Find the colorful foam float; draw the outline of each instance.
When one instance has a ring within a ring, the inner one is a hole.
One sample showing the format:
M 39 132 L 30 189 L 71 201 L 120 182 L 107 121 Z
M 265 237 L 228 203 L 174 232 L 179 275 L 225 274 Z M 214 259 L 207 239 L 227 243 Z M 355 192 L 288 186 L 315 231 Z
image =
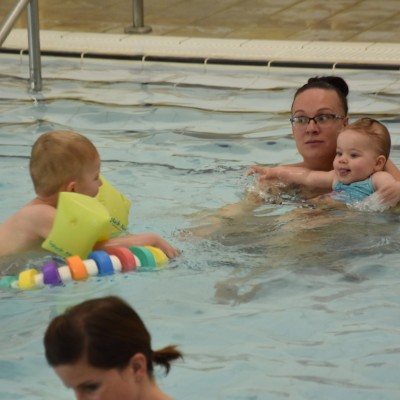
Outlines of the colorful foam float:
M 42 266 L 41 270 L 34 268 L 27 269 L 14 276 L 5 276 L 0 278 L 0 288 L 12 288 L 24 290 L 28 290 L 42 287 L 46 285 L 55 286 L 63 285 L 70 281 L 82 281 L 86 280 L 92 276 L 105 276 L 114 274 L 116 272 L 125 272 L 136 271 L 141 268 L 148 270 L 154 270 L 167 263 L 169 258 L 159 249 L 151 246 L 134 246 L 129 248 L 121 247 L 112 247 L 106 250 L 96 250 L 89 253 L 88 258 L 84 260 L 78 255 L 70 256 L 65 258 L 65 264 L 61 265 L 54 260 L 46 261 Z
M 43 248 L 62 257 L 65 262 L 61 265 L 54 260 L 44 262 L 41 269 L 32 268 L 22 271 L 17 275 L 0 277 L 0 288 L 15 288 L 26 290 L 42 287 L 46 285 L 62 285 L 69 281 L 80 281 L 85 280 L 92 276 L 104 276 L 119 272 L 135 271 L 140 268 L 155 269 L 168 262 L 168 257 L 159 249 L 152 246 L 111 247 L 106 250 L 92 250 L 97 243 L 124 233 L 127 228 L 131 202 L 101 176 L 103 184 L 96 198 L 76 193 L 66 192 L 60 193 L 55 220 L 51 232 L 42 245 Z

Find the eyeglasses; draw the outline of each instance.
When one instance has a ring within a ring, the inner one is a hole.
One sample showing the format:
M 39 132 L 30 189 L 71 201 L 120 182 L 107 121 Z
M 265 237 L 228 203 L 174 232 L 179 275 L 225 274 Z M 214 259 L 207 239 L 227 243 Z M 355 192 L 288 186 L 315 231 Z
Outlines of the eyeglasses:
M 313 117 L 303 116 L 290 118 L 290 122 L 295 126 L 299 127 L 303 127 L 307 126 L 310 122 L 310 121 L 314 121 L 317 124 L 323 126 L 323 125 L 327 125 L 335 120 L 340 120 L 345 118 L 334 114 L 320 114 Z

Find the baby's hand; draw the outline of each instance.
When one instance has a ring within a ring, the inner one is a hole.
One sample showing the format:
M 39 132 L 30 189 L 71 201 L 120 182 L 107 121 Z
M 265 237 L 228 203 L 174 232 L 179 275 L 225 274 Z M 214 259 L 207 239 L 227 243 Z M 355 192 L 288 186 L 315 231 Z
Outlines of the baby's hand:
M 255 165 L 252 165 L 246 172 L 246 176 L 253 175 L 253 174 L 257 174 L 262 175 L 266 173 L 269 169 L 268 167 L 264 167 Z

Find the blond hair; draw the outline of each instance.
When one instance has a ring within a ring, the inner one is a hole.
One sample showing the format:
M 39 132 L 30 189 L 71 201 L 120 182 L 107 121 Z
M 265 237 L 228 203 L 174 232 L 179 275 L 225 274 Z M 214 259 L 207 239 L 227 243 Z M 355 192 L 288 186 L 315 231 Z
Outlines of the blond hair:
M 81 178 L 86 168 L 99 158 L 99 154 L 96 148 L 92 142 L 84 136 L 75 132 L 59 130 L 47 132 L 40 136 L 34 144 L 32 148 L 29 168 L 31 177 L 36 193 L 40 195 L 47 196 L 58 193 L 63 185 L 71 181 Z
M 365 117 L 359 119 L 345 127 L 344 130 L 352 130 L 367 135 L 373 142 L 374 147 L 378 155 L 384 155 L 387 161 L 390 155 L 391 145 L 391 141 L 390 134 L 388 130 L 383 124 L 376 120 L 372 118 Z

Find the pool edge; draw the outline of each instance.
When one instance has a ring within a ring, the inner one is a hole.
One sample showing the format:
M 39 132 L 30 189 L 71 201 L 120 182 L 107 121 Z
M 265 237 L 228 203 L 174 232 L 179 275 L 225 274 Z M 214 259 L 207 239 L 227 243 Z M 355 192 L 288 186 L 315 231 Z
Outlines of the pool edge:
M 42 53 L 54 53 L 73 54 L 81 56 L 118 57 L 145 59 L 176 60 L 183 59 L 187 62 L 256 63 L 271 65 L 290 63 L 300 64 L 354 65 L 354 67 L 378 67 L 394 69 L 400 69 L 400 44 L 394 43 L 298 41 L 270 40 L 227 39 L 220 39 L 162 36 L 149 36 L 121 34 L 92 33 L 48 30 L 41 30 L 40 34 L 41 48 Z M 26 52 L 28 48 L 28 37 L 25 29 L 13 29 L 4 44 L 2 50 Z

